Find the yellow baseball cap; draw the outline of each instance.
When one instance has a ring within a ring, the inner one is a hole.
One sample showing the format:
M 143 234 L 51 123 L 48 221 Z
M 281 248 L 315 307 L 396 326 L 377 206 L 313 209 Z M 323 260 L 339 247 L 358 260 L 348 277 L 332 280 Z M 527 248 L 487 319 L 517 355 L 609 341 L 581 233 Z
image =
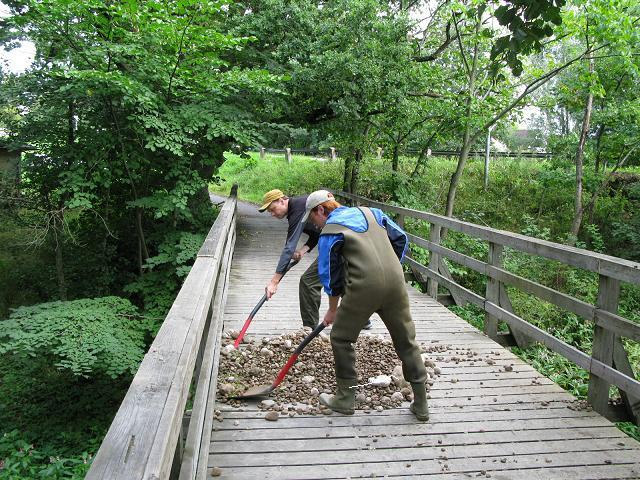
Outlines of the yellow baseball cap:
M 281 198 L 285 196 L 281 190 L 277 189 L 272 189 L 274 190 L 269 191 L 263 195 L 263 204 L 258 210 L 263 213 L 269 206 L 272 202 Z

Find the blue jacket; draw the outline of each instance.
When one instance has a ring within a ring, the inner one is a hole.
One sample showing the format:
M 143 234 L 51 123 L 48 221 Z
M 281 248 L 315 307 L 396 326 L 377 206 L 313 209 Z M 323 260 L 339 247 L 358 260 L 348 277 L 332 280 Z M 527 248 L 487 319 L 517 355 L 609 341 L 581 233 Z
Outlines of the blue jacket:
M 344 293 L 344 272 L 341 251 L 344 239 L 342 234 L 321 234 L 318 244 L 318 272 L 326 293 L 331 296 L 337 296 Z M 371 208 L 372 213 L 380 226 L 386 229 L 389 240 L 400 262 L 404 259 L 409 243 L 406 233 L 382 211 L 375 208 Z M 368 229 L 368 223 L 361 210 L 357 208 L 339 207 L 330 214 L 327 220 L 327 224 L 336 224 L 341 225 L 359 233 L 364 232 Z

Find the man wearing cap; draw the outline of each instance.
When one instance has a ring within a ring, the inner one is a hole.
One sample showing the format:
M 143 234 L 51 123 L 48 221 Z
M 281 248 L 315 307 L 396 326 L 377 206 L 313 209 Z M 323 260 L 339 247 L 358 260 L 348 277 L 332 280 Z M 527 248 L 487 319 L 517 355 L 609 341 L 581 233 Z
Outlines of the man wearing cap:
M 426 421 L 429 417 L 425 385 L 427 374 L 415 336 L 415 325 L 411 317 L 408 298 L 401 263 L 408 247 L 408 236 L 387 216 L 379 209 L 363 207 L 355 208 L 343 207 L 324 191 L 315 191 L 308 196 L 302 222 L 309 220 L 318 228 L 322 229 L 318 244 L 318 267 L 320 279 L 329 298 L 329 307 L 324 317 L 324 324 L 333 324 L 330 336 L 334 358 L 337 388 L 336 395 L 320 394 L 319 402 L 335 411 L 345 414 L 353 414 L 355 407 L 355 387 L 357 383 L 357 373 L 355 367 L 355 344 L 361 330 L 374 312 L 379 314 L 389 332 L 396 351 L 402 363 L 404 378 L 411 383 L 414 399 L 409 407 L 419 421 Z
M 261 212 L 267 211 L 274 217 L 280 219 L 286 218 L 288 222 L 288 228 L 286 241 L 274 274 L 270 282 L 265 288 L 267 299 L 271 298 L 276 292 L 280 281 L 287 266 L 292 259 L 298 261 L 318 244 L 320 229 L 311 223 L 301 222 L 301 218 L 304 214 L 307 196 L 286 197 L 280 189 L 274 189 L 264 194 L 263 203 L 259 210 Z M 301 277 L 299 284 L 299 294 L 300 312 L 304 326 L 314 328 L 318 325 L 322 286 L 319 279 L 316 259 L 307 269 Z M 303 232 L 308 235 L 307 241 L 300 249 L 296 250 L 300 237 Z

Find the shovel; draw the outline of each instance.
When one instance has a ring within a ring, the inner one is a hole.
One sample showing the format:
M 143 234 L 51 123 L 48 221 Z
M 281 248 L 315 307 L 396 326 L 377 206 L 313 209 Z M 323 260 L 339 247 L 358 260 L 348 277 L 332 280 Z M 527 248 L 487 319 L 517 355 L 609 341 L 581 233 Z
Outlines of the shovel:
M 270 385 L 260 385 L 248 388 L 243 394 L 235 396 L 236 399 L 247 399 L 268 396 L 273 390 L 279 386 L 291 367 L 296 361 L 299 355 L 308 343 L 320 333 L 326 326 L 324 322 L 320 322 L 316 328 L 305 338 L 295 350 L 284 366 L 280 371 L 275 381 Z
M 245 322 L 237 338 L 234 343 L 234 348 L 237 349 L 243 338 L 251 322 L 258 311 L 267 300 L 267 294 L 265 293 L 261 299 L 251 312 Z M 286 266 L 282 273 L 283 278 L 289 270 L 299 262 L 294 259 Z

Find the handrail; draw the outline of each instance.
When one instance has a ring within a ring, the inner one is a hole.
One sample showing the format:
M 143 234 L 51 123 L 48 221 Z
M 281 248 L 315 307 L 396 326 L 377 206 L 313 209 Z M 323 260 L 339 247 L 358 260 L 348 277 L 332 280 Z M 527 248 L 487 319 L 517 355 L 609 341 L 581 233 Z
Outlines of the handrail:
M 523 252 L 547 258 L 623 281 L 635 284 L 640 284 L 640 263 L 635 262 L 582 249 L 502 230 L 495 229 L 478 225 L 453 218 L 407 208 L 389 205 L 345 192 L 335 190 L 334 194 L 356 201 L 365 202 L 369 205 L 402 215 L 421 220 L 487 241 L 510 247 Z
M 428 293 L 436 299 L 438 283 L 447 288 L 456 299 L 476 305 L 485 311 L 485 332 L 496 341 L 500 339 L 497 330 L 498 321 L 503 321 L 510 327 L 516 339 L 537 340 L 591 373 L 588 400 L 599 413 L 608 414 L 609 385 L 613 384 L 620 388 L 631 417 L 640 423 L 640 381 L 635 379 L 620 337 L 640 341 L 640 326 L 617 314 L 620 280 L 640 286 L 640 263 L 496 229 L 430 213 L 382 203 L 343 191 L 333 191 L 334 195 L 397 214 L 402 224 L 405 216 L 429 222 L 431 226 L 431 240 L 408 233 L 409 241 L 428 250 L 431 256 L 428 268 L 409 257 L 406 261 L 413 271 L 429 279 Z M 502 255 L 504 245 L 525 253 L 544 257 L 600 274 L 599 300 L 595 306 L 502 269 Z M 594 342 L 591 356 L 531 324 L 514 313 L 505 288 L 505 283 L 594 322 Z M 484 262 L 442 246 L 439 234 L 440 227 L 459 232 L 489 242 L 489 259 Z M 485 298 L 457 284 L 451 277 L 442 261 L 442 256 L 487 276 L 487 290 Z
M 198 371 L 195 378 L 210 375 L 206 390 L 214 389 L 217 365 L 216 338 L 219 346 L 219 332 L 230 259 L 233 251 L 238 185 L 234 185 L 228 198 L 209 232 L 197 257 L 154 341 L 147 352 L 115 417 L 93 461 L 86 478 L 90 480 L 99 479 L 127 480 L 140 479 L 164 479 L 177 476 L 183 454 L 182 423 L 194 372 Z M 204 415 L 198 409 L 196 424 L 202 429 Z M 198 356 L 203 350 L 211 357 L 202 356 L 202 364 L 198 365 Z M 206 459 L 205 466 L 192 462 L 199 471 L 206 470 Z M 197 392 L 194 407 L 203 403 Z M 197 435 L 190 430 L 187 440 Z M 209 445 L 205 435 L 202 439 Z M 197 457 L 201 457 L 200 452 L 195 452 Z

